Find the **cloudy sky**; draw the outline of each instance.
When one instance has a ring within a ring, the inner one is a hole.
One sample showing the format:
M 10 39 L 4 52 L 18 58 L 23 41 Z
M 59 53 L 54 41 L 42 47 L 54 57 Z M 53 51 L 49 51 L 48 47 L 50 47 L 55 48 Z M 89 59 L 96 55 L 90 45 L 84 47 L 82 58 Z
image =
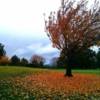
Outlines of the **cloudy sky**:
M 34 54 L 38 54 L 42 55 L 48 59 L 53 58 L 51 57 L 59 56 L 59 52 L 57 49 L 53 48 L 52 49 L 52 45 L 49 39 L 44 31 L 44 20 L 43 13 L 46 13 L 47 15 L 51 12 L 49 11 L 55 11 L 59 8 L 60 4 L 60 0 L 23 0 L 0 0 L 0 43 L 3 43 L 5 46 L 6 51 L 8 56 L 11 56 L 16 54 L 21 57 L 25 57 L 29 58 Z
M 61 0 L 0 0 L 0 43 L 3 43 L 5 46 L 6 51 L 8 56 L 10 56 L 10 57 L 16 54 L 20 57 L 25 57 L 29 59 L 30 59 L 32 55 L 37 54 L 44 56 L 48 61 L 53 57 L 55 57 L 59 56 L 59 51 L 55 48 L 53 48 L 51 43 L 49 39 L 44 31 L 44 18 L 43 13 L 46 13 L 47 17 L 51 11 L 57 11 L 58 7 L 59 8 Z

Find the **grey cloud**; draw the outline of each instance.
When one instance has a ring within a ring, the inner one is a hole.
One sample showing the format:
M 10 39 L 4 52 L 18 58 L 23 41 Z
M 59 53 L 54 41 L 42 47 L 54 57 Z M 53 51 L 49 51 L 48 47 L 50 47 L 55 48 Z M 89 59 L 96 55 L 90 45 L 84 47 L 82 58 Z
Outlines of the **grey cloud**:
M 51 41 L 47 38 L 49 37 L 45 38 L 39 38 L 41 37 L 37 38 L 29 36 L 27 38 L 25 37 L 15 37 L 14 35 L 12 36 L 5 34 L 1 34 L 0 32 L 0 43 L 3 43 L 5 46 L 6 52 L 7 50 L 7 55 L 9 56 L 13 56 L 15 54 L 19 56 L 20 57 L 25 57 L 29 59 L 30 59 L 33 54 L 39 54 L 43 56 L 48 60 L 49 60 L 53 57 L 55 56 L 59 56 L 59 51 L 56 49 L 52 48 L 51 43 Z

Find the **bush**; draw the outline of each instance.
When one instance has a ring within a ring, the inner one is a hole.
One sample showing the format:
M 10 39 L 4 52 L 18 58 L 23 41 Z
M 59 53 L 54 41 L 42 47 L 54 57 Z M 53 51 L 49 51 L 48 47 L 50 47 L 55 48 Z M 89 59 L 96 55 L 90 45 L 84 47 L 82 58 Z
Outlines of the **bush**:
M 8 65 L 10 62 L 9 58 L 6 56 L 2 56 L 0 59 L 0 65 Z

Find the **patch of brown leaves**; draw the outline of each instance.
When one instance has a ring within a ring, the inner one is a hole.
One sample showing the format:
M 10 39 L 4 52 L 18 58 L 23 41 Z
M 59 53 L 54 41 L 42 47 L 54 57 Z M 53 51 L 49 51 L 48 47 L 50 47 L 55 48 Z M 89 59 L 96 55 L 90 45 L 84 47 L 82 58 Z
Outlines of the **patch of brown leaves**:
M 100 94 L 100 76 L 85 74 L 75 74 L 74 77 L 68 78 L 69 77 L 64 77 L 63 73 L 59 72 L 50 72 L 48 73 L 41 73 L 34 75 L 27 76 L 23 78 L 18 77 L 12 81 L 14 82 L 14 83 L 19 86 L 19 85 L 25 89 L 26 89 L 35 95 L 46 95 L 44 96 L 48 95 L 51 96 L 56 94 L 59 95 L 63 96 L 77 93 L 84 94 L 90 94 L 95 93 Z

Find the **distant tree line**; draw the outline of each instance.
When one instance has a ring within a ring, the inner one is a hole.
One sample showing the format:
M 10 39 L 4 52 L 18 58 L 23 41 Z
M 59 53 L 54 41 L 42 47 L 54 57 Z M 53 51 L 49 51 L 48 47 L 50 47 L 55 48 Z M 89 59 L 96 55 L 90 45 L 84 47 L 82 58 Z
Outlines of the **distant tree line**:
M 49 65 L 45 65 L 45 60 L 46 62 L 45 58 L 40 55 L 35 55 L 37 54 L 31 55 L 33 56 L 29 59 L 31 60 L 27 60 L 26 58 L 21 58 L 16 55 L 13 55 L 10 59 L 6 54 L 6 52 L 3 44 L 0 43 L 0 65 L 4 65 L 7 66 L 5 65 L 16 66 L 21 66 L 41 68 L 65 68 L 67 66 L 66 57 L 64 54 L 65 50 L 62 51 L 60 55 L 60 57 L 56 57 L 52 58 L 50 63 Z M 100 70 L 100 47 L 99 50 L 97 53 L 94 51 L 90 49 L 84 50 L 86 51 L 77 52 L 75 56 L 74 55 L 70 63 L 72 64 L 72 68 L 75 69 L 95 69 L 99 68 Z
M 4 48 L 4 45 L 0 43 L 0 65 L 4 65 L 17 66 L 21 66 L 34 67 L 43 67 L 45 62 L 45 58 L 39 55 L 33 55 L 30 60 L 29 62 L 26 58 L 20 58 L 16 55 L 13 55 L 11 58 L 7 57 L 6 52 Z
M 44 65 L 44 58 L 41 56 L 37 55 L 33 55 L 30 60 L 30 61 L 25 58 L 21 58 L 21 59 L 16 55 L 15 55 L 10 58 L 6 56 L 1 57 L 0 60 L 0 65 L 5 65 L 16 66 L 20 66 L 33 67 L 43 67 Z M 40 57 L 40 58 L 35 58 L 36 56 L 39 57 Z M 43 59 L 39 59 L 41 58 L 42 58 Z
M 75 55 L 71 58 L 71 62 L 70 62 L 72 66 L 73 69 L 100 69 L 100 47 L 99 50 L 97 53 L 94 51 L 90 49 L 84 50 L 86 51 L 77 52 L 76 55 Z M 53 58 L 52 61 L 51 65 L 54 66 L 56 67 L 54 68 L 65 68 L 67 65 L 67 63 L 65 59 L 66 59 L 66 56 L 62 54 L 64 54 L 63 51 L 64 53 L 64 49 L 61 53 L 59 58 Z

